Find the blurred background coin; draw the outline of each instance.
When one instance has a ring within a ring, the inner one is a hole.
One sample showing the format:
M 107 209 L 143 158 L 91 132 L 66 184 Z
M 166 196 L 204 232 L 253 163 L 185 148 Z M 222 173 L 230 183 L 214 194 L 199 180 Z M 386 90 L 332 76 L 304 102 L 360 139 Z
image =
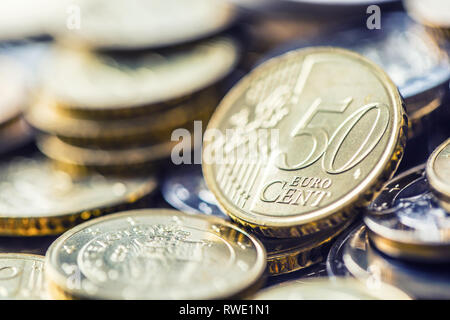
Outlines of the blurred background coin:
M 450 139 L 447 139 L 434 151 L 427 162 L 426 171 L 427 178 L 431 188 L 436 194 L 440 198 L 442 199 L 441 205 L 445 208 L 447 212 L 450 212 Z
M 264 249 L 258 240 L 233 224 L 219 218 L 203 215 L 186 214 L 175 210 L 149 209 L 145 210 L 128 211 L 93 220 L 72 229 L 56 240 L 49 249 L 46 256 L 46 275 L 53 294 L 76 298 L 117 299 L 213 299 L 237 296 L 257 285 L 260 281 L 266 265 Z M 75 272 L 79 277 L 79 286 L 69 286 L 67 281 Z

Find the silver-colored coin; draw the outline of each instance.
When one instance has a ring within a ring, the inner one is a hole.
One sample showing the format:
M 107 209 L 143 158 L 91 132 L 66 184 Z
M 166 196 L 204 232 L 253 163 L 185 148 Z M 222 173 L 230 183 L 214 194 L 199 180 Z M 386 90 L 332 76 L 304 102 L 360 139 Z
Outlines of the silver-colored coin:
M 369 240 L 366 227 L 360 224 L 337 240 L 331 249 L 327 259 L 327 270 L 330 277 L 335 278 L 346 276 L 352 276 L 370 285 L 375 286 L 381 282 L 385 282 L 401 289 L 407 293 L 412 297 L 419 299 L 450 299 L 450 275 L 448 265 L 434 265 L 413 263 L 409 263 L 399 260 L 390 258 L 382 254 L 372 246 Z
M 71 229 L 53 243 L 46 254 L 46 271 L 48 279 L 53 285 L 73 297 L 82 298 L 115 299 L 215 299 L 235 296 L 257 284 L 263 274 L 266 264 L 265 251 L 258 240 L 235 225 L 218 218 L 204 215 L 190 215 L 175 210 L 159 209 L 144 209 L 142 210 L 128 211 L 93 220 Z M 77 285 L 70 281 L 77 274 Z
M 178 170 L 168 176 L 162 186 L 162 194 L 165 200 L 176 209 L 189 213 L 199 213 L 221 217 L 227 219 L 229 219 L 227 215 L 218 207 L 217 202 L 214 196 L 207 187 L 202 174 L 201 169 L 196 166 L 188 166 Z
M 44 278 L 44 257 L 42 256 L 26 254 L 20 254 L 0 253 L 0 299 L 11 300 L 43 300 L 48 299 Z
M 426 261 L 445 261 L 450 259 L 450 214 L 443 209 L 430 191 L 425 175 L 424 164 L 403 173 L 387 184 L 376 199 L 369 205 L 369 211 L 364 220 L 369 229 L 371 238 L 380 250 L 394 257 L 402 257 L 410 259 L 420 259 Z

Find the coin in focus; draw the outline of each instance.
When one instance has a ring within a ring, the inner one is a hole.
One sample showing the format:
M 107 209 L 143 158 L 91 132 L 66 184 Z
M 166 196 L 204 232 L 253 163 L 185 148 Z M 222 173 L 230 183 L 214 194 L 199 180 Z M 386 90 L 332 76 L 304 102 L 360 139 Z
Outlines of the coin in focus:
M 255 300 L 410 300 L 409 296 L 400 290 L 389 285 L 380 283 L 378 287 L 369 288 L 364 284 L 357 280 L 349 278 L 335 279 L 333 281 L 323 278 L 314 279 L 290 281 L 282 284 L 270 287 L 262 291 L 255 296 Z
M 116 299 L 213 299 L 235 297 L 257 286 L 263 274 L 266 265 L 264 249 L 258 240 L 235 225 L 219 218 L 202 215 L 192 215 L 173 210 L 159 209 L 144 209 L 119 213 L 87 222 L 68 231 L 54 242 L 49 249 L 46 256 L 46 275 L 53 296 L 72 298 Z M 68 280 L 75 272 L 79 277 L 79 286 L 73 286 Z
M 359 54 L 346 50 L 329 47 L 317 47 L 293 51 L 270 60 L 255 69 L 235 86 L 223 100 L 211 118 L 204 137 L 203 160 L 202 166 L 206 182 L 224 211 L 237 221 L 268 237 L 300 237 L 329 229 L 353 218 L 357 207 L 367 204 L 396 169 L 404 150 L 406 121 L 401 98 L 396 87 L 383 70 Z
M 47 294 L 44 278 L 44 256 L 25 254 L 0 253 L 0 299 L 9 300 L 45 300 L 49 298 Z
M 74 179 L 65 172 L 54 169 L 49 160 L 37 157 L 17 157 L 1 163 L 0 168 L 0 235 L 40 236 L 45 235 L 60 234 L 71 227 L 88 219 L 106 213 L 126 208 L 150 193 L 156 188 L 156 181 L 153 177 L 127 178 L 118 178 L 106 177 L 99 174 L 86 176 L 80 179 Z
M 388 183 L 379 195 L 370 206 L 364 220 L 368 228 L 369 237 L 378 249 L 388 255 L 393 257 L 416 260 L 424 262 L 444 262 L 450 260 L 450 214 L 444 208 L 440 207 L 439 203 L 430 190 L 425 174 L 425 166 L 423 165 L 411 169 L 401 174 Z
M 440 199 L 442 199 L 441 205 L 450 213 L 450 139 L 448 139 L 438 147 L 431 155 L 427 163 L 426 169 L 426 173 L 429 184 L 432 189 Z

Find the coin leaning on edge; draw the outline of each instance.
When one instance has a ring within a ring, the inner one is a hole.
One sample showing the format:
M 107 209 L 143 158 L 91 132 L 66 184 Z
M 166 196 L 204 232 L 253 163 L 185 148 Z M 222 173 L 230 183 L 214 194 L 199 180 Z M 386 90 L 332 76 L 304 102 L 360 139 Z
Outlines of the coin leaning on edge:
M 329 229 L 353 218 L 357 212 L 357 208 L 367 205 L 395 171 L 402 157 L 406 140 L 407 120 L 402 99 L 397 88 L 384 71 L 363 56 L 348 50 L 329 47 L 317 47 L 293 51 L 267 61 L 255 69 L 235 86 L 222 101 L 210 121 L 207 129 L 222 133 L 233 128 L 238 133 L 230 138 L 212 138 L 205 134 L 203 153 L 203 171 L 207 185 L 215 195 L 221 208 L 235 220 L 265 236 L 282 238 L 300 237 Z M 266 136 L 278 138 L 278 144 L 271 141 L 252 137 L 259 130 L 267 130 Z M 254 145 L 258 145 L 263 152 L 255 151 Z

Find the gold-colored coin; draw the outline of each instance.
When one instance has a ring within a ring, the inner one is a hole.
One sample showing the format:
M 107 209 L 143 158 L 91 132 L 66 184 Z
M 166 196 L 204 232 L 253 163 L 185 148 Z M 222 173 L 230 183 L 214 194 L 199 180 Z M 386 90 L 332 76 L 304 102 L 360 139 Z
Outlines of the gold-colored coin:
M 39 157 L 27 158 L 17 157 L 0 165 L 0 223 L 0 235 L 34 236 L 60 234 L 71 227 L 93 217 L 123 209 L 128 208 L 134 203 L 152 192 L 156 187 L 156 181 L 153 177 L 127 178 L 108 178 L 98 174 L 88 176 L 81 179 L 73 179 L 65 172 L 54 169 L 48 160 Z
M 446 207 L 447 211 L 450 211 L 450 137 L 436 149 L 431 155 L 427 163 L 426 170 L 426 174 L 430 185 L 432 189 L 436 194 L 439 198 L 443 200 L 443 205 Z
M 300 237 L 329 229 L 353 218 L 357 212 L 355 208 L 368 204 L 374 195 L 395 171 L 402 156 L 405 142 L 407 122 L 398 90 L 386 73 L 367 59 L 351 51 L 329 47 L 317 47 L 294 51 L 268 61 L 255 69 L 232 89 L 212 116 L 205 134 L 203 153 L 203 171 L 207 185 L 214 194 L 224 211 L 237 221 L 269 237 Z
M 339 278 L 331 280 L 322 278 L 322 279 L 292 281 L 268 288 L 262 291 L 255 296 L 255 300 L 410 300 L 411 298 L 401 290 L 386 284 L 380 283 L 370 288 L 363 283 L 355 279 L 347 278 Z
M 44 256 L 27 254 L 0 253 L 0 300 L 45 300 L 49 298 L 46 289 L 44 278 Z
M 117 173 L 123 175 L 129 175 L 154 169 L 156 165 L 170 156 L 174 146 L 180 144 L 177 142 L 166 142 L 154 145 L 150 145 L 131 147 L 124 149 L 104 149 L 85 147 L 81 147 L 69 144 L 54 136 L 43 136 L 38 138 L 37 143 L 39 150 L 48 157 L 56 162 L 54 163 L 60 168 L 68 172 L 73 172 L 75 175 L 92 172 L 98 172 L 104 174 L 110 174 Z
M 258 284 L 263 274 L 266 265 L 264 248 L 257 239 L 235 225 L 220 218 L 202 215 L 190 215 L 175 210 L 159 209 L 146 209 L 124 212 L 93 220 L 73 228 L 55 241 L 48 250 L 46 257 L 46 275 L 53 293 L 57 292 L 58 297 L 94 299 L 212 299 L 236 297 Z M 77 275 L 78 282 L 69 281 Z
M 143 108 L 147 110 L 171 100 L 178 100 L 208 87 L 225 77 L 232 69 L 238 60 L 238 45 L 231 37 L 218 37 L 177 48 L 171 48 L 160 51 L 143 51 L 128 53 L 106 53 L 76 50 L 62 47 L 55 48 L 44 65 L 44 78 L 45 87 L 63 107 L 73 114 L 80 114 L 95 117 L 96 112 L 104 113 L 108 111 L 112 113 L 139 111 Z
M 116 147 L 126 145 L 149 143 L 158 143 L 170 141 L 172 131 L 179 127 L 193 129 L 193 120 L 208 120 L 218 101 L 218 94 L 215 88 L 211 88 L 207 91 L 202 92 L 194 96 L 189 100 L 169 109 L 134 118 L 127 118 L 95 120 L 76 118 L 61 111 L 58 103 L 49 96 L 44 94 L 39 97 L 34 105 L 29 108 L 25 115 L 27 121 L 36 128 L 49 134 L 55 135 L 71 144 L 99 146 L 105 147 L 112 146 Z

